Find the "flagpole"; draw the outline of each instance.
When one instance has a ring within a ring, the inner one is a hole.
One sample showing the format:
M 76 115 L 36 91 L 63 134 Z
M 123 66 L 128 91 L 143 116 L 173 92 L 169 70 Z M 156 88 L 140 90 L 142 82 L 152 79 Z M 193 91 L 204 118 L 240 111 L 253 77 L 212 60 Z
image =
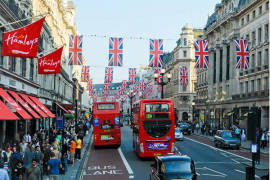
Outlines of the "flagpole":
M 0 28 L 13 24 L 23 21 L 34 18 L 42 16 L 49 14 L 50 14 L 50 12 L 46 12 L 48 13 L 42 14 L 35 16 L 30 17 L 19 20 L 9 23 L 5 24 L 0 26 Z

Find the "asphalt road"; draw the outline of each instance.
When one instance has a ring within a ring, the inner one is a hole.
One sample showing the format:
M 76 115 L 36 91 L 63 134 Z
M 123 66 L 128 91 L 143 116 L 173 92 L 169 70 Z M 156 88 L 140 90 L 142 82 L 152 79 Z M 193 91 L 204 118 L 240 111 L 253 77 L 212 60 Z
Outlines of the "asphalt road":
M 139 159 L 133 150 L 132 132 L 131 127 L 125 126 L 121 128 L 122 140 L 121 148 L 112 147 L 95 149 L 92 147 L 89 152 L 88 158 L 85 164 L 82 179 L 106 179 L 104 180 L 122 179 L 149 180 L 150 165 L 153 161 L 153 159 Z M 200 180 L 245 180 L 245 167 L 244 163 L 248 163 L 248 159 L 239 157 L 239 155 L 235 155 L 231 152 L 223 151 L 209 145 L 206 145 L 193 139 L 192 136 L 185 136 L 184 141 L 177 141 L 176 145 L 178 154 L 186 154 L 194 159 L 198 175 Z M 265 173 L 265 171 L 256 170 L 257 179 Z

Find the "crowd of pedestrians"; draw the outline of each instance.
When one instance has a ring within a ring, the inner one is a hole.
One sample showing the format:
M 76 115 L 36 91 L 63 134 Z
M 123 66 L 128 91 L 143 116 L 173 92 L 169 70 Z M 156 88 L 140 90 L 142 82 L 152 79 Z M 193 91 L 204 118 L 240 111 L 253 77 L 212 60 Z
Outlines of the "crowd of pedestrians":
M 45 132 L 44 130 L 38 130 L 33 134 L 28 133 L 21 137 L 21 141 L 7 142 L 0 146 L 0 180 L 43 180 L 45 177 L 53 180 L 57 180 L 60 174 L 65 174 L 68 170 L 68 164 L 73 166 L 76 160 L 80 161 L 81 157 L 81 150 L 83 146 L 83 139 L 90 127 L 90 122 L 87 120 L 83 120 L 76 124 L 74 121 L 66 124 L 65 130 L 57 130 L 55 126 L 51 127 L 49 132 Z

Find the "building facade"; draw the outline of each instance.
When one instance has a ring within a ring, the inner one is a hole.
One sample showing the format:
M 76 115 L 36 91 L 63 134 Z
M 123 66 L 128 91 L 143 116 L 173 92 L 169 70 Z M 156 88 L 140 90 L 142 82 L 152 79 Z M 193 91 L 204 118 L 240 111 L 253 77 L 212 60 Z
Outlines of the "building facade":
M 269 62 L 269 0 L 253 0 L 249 1 L 243 0 L 221 0 L 223 1 L 215 6 L 215 11 L 208 19 L 204 34 L 206 39 L 208 40 L 209 50 L 208 89 L 208 98 L 205 103 L 206 107 L 206 119 L 212 126 L 220 128 L 228 128 L 234 125 L 240 126 L 242 128 L 247 128 L 247 113 L 251 107 L 259 107 L 261 111 L 261 127 L 265 128 L 269 126 L 269 70 L 268 66 Z M 236 64 L 236 53 L 234 39 L 248 39 L 250 59 L 250 67 L 246 70 L 240 70 L 235 68 Z M 201 106 L 196 106 L 200 110 L 204 108 Z

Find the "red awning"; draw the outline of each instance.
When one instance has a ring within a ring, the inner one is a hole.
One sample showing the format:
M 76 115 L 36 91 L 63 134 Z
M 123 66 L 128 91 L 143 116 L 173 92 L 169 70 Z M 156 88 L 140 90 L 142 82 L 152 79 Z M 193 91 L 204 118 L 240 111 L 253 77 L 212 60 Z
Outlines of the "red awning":
M 35 109 L 41 116 L 45 118 L 48 117 L 41 109 L 39 109 L 37 105 L 31 101 L 29 97 L 27 95 L 20 93 L 19 93 L 23 99 Z
M 12 98 L 11 98 L 9 94 L 1 88 L 0 89 L 0 96 L 6 101 L 7 101 L 10 106 L 15 110 L 16 110 L 17 113 L 20 114 L 23 119 L 32 119 L 32 118 L 18 103 Z
M 55 103 L 56 105 L 62 109 L 65 113 L 69 113 L 66 109 L 56 102 Z
M 72 114 L 74 113 L 70 110 L 67 111 L 71 114 Z
M 33 100 L 40 108 L 41 109 L 50 117 L 53 118 L 55 118 L 55 116 L 45 105 L 40 102 L 38 98 L 31 96 L 29 96 L 31 100 Z
M 19 120 L 19 118 L 1 101 L 0 101 L 0 120 Z
M 23 106 L 34 118 L 39 119 L 40 119 L 40 116 L 30 107 L 29 106 L 25 101 L 21 99 L 19 95 L 13 91 L 9 90 L 7 91 Z

